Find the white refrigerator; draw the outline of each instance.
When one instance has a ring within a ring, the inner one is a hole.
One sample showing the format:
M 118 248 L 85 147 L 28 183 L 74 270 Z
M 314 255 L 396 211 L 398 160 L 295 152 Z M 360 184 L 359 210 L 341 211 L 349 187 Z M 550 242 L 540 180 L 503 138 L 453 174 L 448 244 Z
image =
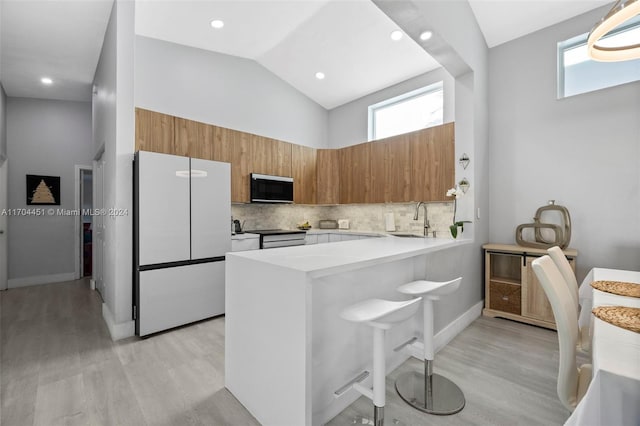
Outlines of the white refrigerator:
M 199 159 L 142 151 L 135 155 L 134 168 L 134 312 L 136 335 L 143 336 L 224 313 L 224 260 L 231 247 L 230 218 L 230 164 Z

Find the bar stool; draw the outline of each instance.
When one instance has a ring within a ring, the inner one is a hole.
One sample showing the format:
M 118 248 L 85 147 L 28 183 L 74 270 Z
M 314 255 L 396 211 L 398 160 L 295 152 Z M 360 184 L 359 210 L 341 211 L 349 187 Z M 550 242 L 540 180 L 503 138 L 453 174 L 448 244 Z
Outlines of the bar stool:
M 465 399 L 463 393 L 457 385 L 448 379 L 438 374 L 433 373 L 433 363 L 435 351 L 433 329 L 433 301 L 456 291 L 460 284 L 462 277 L 446 282 L 439 282 L 420 280 L 405 284 L 396 289 L 401 293 L 413 296 L 421 296 L 423 300 L 423 318 L 424 324 L 423 328 L 424 342 L 424 374 L 414 371 L 404 373 L 396 379 L 396 390 L 405 402 L 418 409 L 429 414 L 446 415 L 454 414 L 462 410 L 465 404 Z
M 367 324 L 373 328 L 373 389 L 366 388 L 358 382 L 352 383 L 351 386 L 373 401 L 374 407 L 374 414 L 373 425 L 380 426 L 384 425 L 385 385 L 386 370 L 385 361 L 385 332 L 394 325 L 410 318 L 417 312 L 421 297 L 406 301 L 392 301 L 377 299 L 369 299 L 350 306 L 343 310 L 340 315 L 343 319 L 354 322 Z

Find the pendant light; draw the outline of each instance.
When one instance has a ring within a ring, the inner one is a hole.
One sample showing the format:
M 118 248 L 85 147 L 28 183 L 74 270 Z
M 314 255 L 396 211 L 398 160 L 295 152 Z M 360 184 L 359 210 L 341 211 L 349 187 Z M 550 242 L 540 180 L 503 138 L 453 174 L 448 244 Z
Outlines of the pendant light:
M 613 7 L 605 16 L 591 31 L 588 37 L 587 43 L 589 56 L 594 60 L 607 62 L 631 60 L 640 58 L 640 39 L 637 43 L 624 46 L 606 47 L 596 45 L 603 37 L 620 25 L 628 21 L 637 15 L 640 15 L 640 0 L 617 0 Z

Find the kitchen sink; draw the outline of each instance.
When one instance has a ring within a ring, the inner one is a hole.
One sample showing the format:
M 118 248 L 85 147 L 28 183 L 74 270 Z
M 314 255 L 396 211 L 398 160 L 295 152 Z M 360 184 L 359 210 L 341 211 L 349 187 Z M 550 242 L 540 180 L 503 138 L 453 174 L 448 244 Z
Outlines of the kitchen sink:
M 410 238 L 425 238 L 424 236 L 415 234 L 403 233 L 393 233 L 389 234 L 395 237 Z

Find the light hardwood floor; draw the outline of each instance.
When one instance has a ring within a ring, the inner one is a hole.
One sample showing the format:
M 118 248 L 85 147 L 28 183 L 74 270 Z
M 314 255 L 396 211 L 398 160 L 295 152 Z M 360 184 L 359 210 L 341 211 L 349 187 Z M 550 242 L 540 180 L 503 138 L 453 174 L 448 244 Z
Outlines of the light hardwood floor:
M 101 300 L 97 293 L 90 290 L 86 280 L 0 291 L 1 350 L 0 369 L 0 425 L 44 425 L 258 425 L 258 423 L 224 387 L 224 318 L 220 317 L 143 339 L 132 338 L 112 343 L 101 316 Z M 422 368 L 417 360 L 411 359 L 389 375 L 387 381 L 387 425 L 395 418 L 408 425 L 561 425 L 569 415 L 556 397 L 556 379 L 558 356 L 556 332 L 499 319 L 479 318 L 436 356 L 435 371 L 447 375 L 463 389 L 468 403 L 461 413 L 451 416 L 429 416 L 406 406 L 395 393 L 392 381 L 403 371 Z M 371 403 L 362 397 L 332 421 L 329 425 L 348 425 L 355 414 L 371 414 Z

